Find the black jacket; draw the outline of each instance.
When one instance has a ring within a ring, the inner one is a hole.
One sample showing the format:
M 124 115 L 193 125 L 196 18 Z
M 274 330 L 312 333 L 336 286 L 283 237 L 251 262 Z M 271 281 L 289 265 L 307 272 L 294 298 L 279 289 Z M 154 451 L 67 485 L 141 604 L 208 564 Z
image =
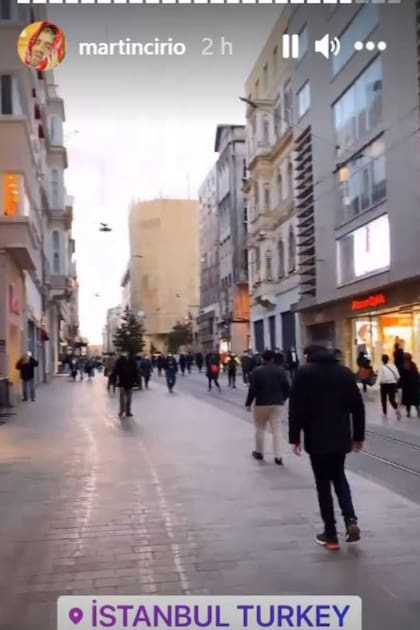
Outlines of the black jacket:
M 166 373 L 171 374 L 176 374 L 178 371 L 178 365 L 176 360 L 175 357 L 167 357 L 164 363 L 164 369 Z
M 120 357 L 116 362 L 113 374 L 116 379 L 117 386 L 126 389 L 131 389 L 140 381 L 140 375 L 136 360 L 132 358 Z
M 310 363 L 299 368 L 292 386 L 289 407 L 289 440 L 291 444 L 300 444 L 302 430 L 304 434 L 304 448 L 310 454 L 346 453 L 352 450 L 352 441 L 363 442 L 365 437 L 365 407 L 354 375 L 349 369 L 338 363 L 333 354 L 327 351 L 320 350 L 312 355 Z
M 246 406 L 250 406 L 255 399 L 255 406 L 283 405 L 289 396 L 290 390 L 289 381 L 284 369 L 272 363 L 267 364 L 257 367 L 251 372 L 250 379 L 250 384 L 246 402 Z
M 25 381 L 34 380 L 34 372 L 36 367 L 38 367 L 38 362 L 31 356 L 26 364 L 20 359 L 16 365 L 16 369 L 20 371 L 21 380 Z

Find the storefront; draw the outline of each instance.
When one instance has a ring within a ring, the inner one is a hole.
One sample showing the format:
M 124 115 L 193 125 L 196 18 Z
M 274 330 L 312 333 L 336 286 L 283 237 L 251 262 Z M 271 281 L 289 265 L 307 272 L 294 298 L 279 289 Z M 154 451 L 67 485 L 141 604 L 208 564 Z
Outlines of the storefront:
M 388 354 L 392 361 L 396 337 L 403 341 L 405 351 L 413 355 L 414 361 L 420 365 L 420 280 L 381 289 L 371 294 L 357 296 L 302 313 L 305 343 L 316 343 L 322 340 L 323 344 L 342 350 L 345 363 L 356 370 L 357 358 L 360 351 L 367 352 L 375 368 L 379 368 L 382 354 Z

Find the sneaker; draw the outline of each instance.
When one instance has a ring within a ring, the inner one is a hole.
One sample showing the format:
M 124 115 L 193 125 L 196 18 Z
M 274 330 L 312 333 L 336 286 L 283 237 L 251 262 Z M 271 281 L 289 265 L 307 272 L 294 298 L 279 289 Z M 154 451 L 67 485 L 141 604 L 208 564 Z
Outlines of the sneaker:
M 252 457 L 255 459 L 260 461 L 264 459 L 262 454 L 256 451 L 253 451 L 252 453 Z
M 282 466 L 283 465 L 283 461 L 282 458 L 275 458 L 275 464 L 280 465 L 278 466 Z
M 339 550 L 340 548 L 337 536 L 327 536 L 325 532 L 316 536 L 316 542 L 323 547 L 328 550 L 335 551 Z
M 346 537 L 345 539 L 347 543 L 354 543 L 360 541 L 360 530 L 356 519 L 349 519 L 346 523 Z

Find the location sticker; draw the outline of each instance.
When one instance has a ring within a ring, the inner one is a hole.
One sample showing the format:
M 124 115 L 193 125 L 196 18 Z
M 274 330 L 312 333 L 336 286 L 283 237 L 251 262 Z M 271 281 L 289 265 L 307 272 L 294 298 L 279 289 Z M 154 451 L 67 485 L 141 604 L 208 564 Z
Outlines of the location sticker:
M 83 613 L 82 609 L 78 608 L 72 608 L 69 612 L 68 616 L 73 624 L 77 625 L 83 618 Z

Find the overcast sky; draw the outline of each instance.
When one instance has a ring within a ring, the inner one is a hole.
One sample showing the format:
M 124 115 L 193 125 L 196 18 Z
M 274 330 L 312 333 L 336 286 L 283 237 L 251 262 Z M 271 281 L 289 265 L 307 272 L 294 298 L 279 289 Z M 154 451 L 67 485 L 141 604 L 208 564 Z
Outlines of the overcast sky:
M 75 218 L 74 229 L 80 285 L 80 313 L 83 333 L 93 342 L 101 342 L 106 309 L 119 304 L 121 293 L 120 282 L 129 257 L 127 215 L 130 201 L 135 198 L 148 199 L 159 195 L 179 197 L 197 197 L 197 189 L 216 158 L 213 151 L 216 126 L 221 123 L 244 123 L 245 109 L 237 98 L 244 93 L 245 81 L 280 12 L 280 7 L 264 6 L 213 7 L 203 6 L 49 6 L 49 19 L 64 29 L 68 39 L 67 58 L 55 72 L 55 80 L 65 101 L 66 117 L 66 139 L 69 155 L 69 168 L 65 176 L 68 193 L 75 196 Z M 79 42 L 117 41 L 128 37 L 137 42 L 151 41 L 156 37 L 163 41 L 170 37 L 187 45 L 187 55 L 180 57 L 96 57 L 78 56 Z M 233 56 L 201 56 L 202 40 L 205 36 L 213 38 L 216 44 L 223 38 L 233 44 Z M 98 232 L 99 221 L 109 222 L 114 231 L 108 234 Z

